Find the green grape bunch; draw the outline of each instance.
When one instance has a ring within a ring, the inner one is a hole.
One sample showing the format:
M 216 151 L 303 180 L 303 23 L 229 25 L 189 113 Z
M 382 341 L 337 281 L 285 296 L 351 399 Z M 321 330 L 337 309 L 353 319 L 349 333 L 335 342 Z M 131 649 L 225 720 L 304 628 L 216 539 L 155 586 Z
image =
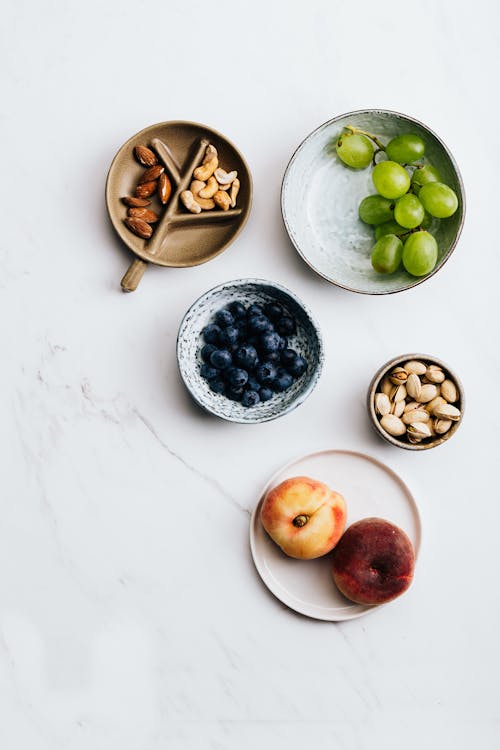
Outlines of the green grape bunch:
M 409 274 L 416 277 L 428 275 L 435 267 L 438 257 L 438 245 L 433 235 L 428 231 L 433 219 L 441 220 L 451 217 L 458 209 L 458 199 L 455 192 L 443 182 L 439 172 L 434 166 L 420 162 L 425 155 L 425 141 L 418 135 L 410 132 L 393 137 L 385 147 L 376 135 L 348 125 L 336 141 L 335 148 L 338 158 L 347 166 L 353 169 L 364 169 L 372 165 L 372 180 L 376 193 L 365 197 L 359 205 L 358 212 L 360 220 L 374 228 L 376 240 L 371 252 L 371 263 L 376 272 L 388 274 L 396 272 L 402 264 Z M 378 153 L 385 153 L 387 160 L 375 161 Z

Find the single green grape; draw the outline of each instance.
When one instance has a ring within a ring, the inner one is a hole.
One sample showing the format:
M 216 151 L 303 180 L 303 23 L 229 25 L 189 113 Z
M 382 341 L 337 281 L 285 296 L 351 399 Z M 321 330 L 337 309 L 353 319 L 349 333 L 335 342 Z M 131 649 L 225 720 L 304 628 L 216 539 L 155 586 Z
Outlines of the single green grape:
M 390 199 L 397 199 L 404 195 L 408 190 L 410 186 L 410 177 L 407 171 L 399 164 L 393 161 L 381 161 L 373 168 L 372 175 L 372 179 L 378 193 L 384 197 Z
M 420 201 L 415 195 L 408 193 L 397 200 L 395 205 L 394 214 L 394 218 L 399 225 L 407 229 L 412 229 L 418 227 L 424 219 L 425 213 L 424 207 Z
M 458 199 L 454 191 L 448 186 L 440 182 L 432 182 L 423 186 L 420 190 L 419 197 L 426 211 L 433 216 L 439 218 L 447 218 L 453 215 L 457 209 L 458 205 Z
M 430 182 L 441 182 L 441 176 L 438 170 L 434 167 L 430 165 L 424 165 L 426 166 L 416 168 L 411 179 L 411 184 L 414 192 L 418 195 L 422 186 Z
M 372 266 L 377 272 L 384 273 L 392 273 L 396 271 L 400 265 L 403 251 L 403 243 L 395 234 L 388 234 L 383 236 L 377 241 L 372 250 L 371 259 Z
M 438 254 L 438 247 L 435 239 L 428 231 L 418 231 L 411 234 L 407 239 L 404 245 L 402 256 L 403 264 L 405 268 L 411 275 L 419 277 L 424 276 L 430 273 L 436 265 Z
M 391 220 L 375 227 L 375 236 L 376 240 L 380 239 L 381 237 L 389 234 L 393 234 L 399 237 L 400 236 L 407 233 L 408 231 L 406 228 L 402 227 L 395 221 Z
M 361 202 L 358 209 L 359 217 L 364 223 L 376 225 L 386 222 L 392 219 L 394 206 L 393 202 L 377 194 L 365 197 Z
M 401 164 L 410 164 L 422 157 L 425 152 L 425 143 L 418 135 L 410 133 L 411 134 L 403 134 L 396 137 L 391 140 L 385 148 L 388 159 Z
M 347 165 L 355 169 L 362 169 L 366 167 L 371 163 L 374 152 L 374 146 L 371 140 L 363 135 L 352 133 L 344 133 L 337 139 L 336 150 L 337 154 L 342 161 Z

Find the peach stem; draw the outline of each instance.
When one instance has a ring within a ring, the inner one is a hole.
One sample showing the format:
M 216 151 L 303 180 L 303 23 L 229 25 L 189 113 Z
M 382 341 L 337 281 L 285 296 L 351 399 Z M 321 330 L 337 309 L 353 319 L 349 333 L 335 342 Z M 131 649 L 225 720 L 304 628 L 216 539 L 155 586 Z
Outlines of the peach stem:
M 297 527 L 302 527 L 308 522 L 309 518 L 307 515 L 302 514 L 295 517 L 293 521 L 293 525 Z

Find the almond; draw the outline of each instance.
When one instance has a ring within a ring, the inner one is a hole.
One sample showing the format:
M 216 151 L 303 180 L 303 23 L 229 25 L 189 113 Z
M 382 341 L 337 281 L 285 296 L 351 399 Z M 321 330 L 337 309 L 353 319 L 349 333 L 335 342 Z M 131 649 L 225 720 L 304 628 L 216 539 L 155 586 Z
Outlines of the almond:
M 126 225 L 133 233 L 142 238 L 147 239 L 151 237 L 153 231 L 150 225 L 142 219 L 138 218 L 128 217 L 123 220 Z
M 145 183 L 155 180 L 157 180 L 160 175 L 164 172 L 164 167 L 160 165 L 152 166 L 145 170 L 142 176 L 139 181 L 139 185 Z
M 128 212 L 128 216 L 141 219 L 149 224 L 154 223 L 158 221 L 159 217 L 154 211 L 144 208 L 138 207 L 140 208 L 129 208 Z
M 136 207 L 144 207 L 150 205 L 151 201 L 144 198 L 128 196 L 122 198 L 122 200 L 127 206 Z
M 158 183 L 158 195 L 160 200 L 162 204 L 166 204 L 170 197 L 172 188 L 171 183 L 168 177 L 165 173 L 162 173 L 159 178 Z
M 151 181 L 146 183 L 140 184 L 137 187 L 135 191 L 135 196 L 141 198 L 148 198 L 156 191 L 157 185 L 157 181 Z
M 151 167 L 157 164 L 157 158 L 154 152 L 148 148 L 144 146 L 139 145 L 134 148 L 134 153 L 138 161 L 145 166 Z

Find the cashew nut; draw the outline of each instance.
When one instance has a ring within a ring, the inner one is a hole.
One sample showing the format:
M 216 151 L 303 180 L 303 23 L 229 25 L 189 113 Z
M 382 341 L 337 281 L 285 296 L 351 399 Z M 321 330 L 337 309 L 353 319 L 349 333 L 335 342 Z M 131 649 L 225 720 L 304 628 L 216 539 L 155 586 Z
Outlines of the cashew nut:
M 215 194 L 213 200 L 218 207 L 224 211 L 228 210 L 231 204 L 231 199 L 227 192 L 222 190 L 218 190 Z
M 232 208 L 234 208 L 236 204 L 236 200 L 240 187 L 240 182 L 238 178 L 235 178 L 232 183 L 231 188 L 230 194 L 231 204 L 230 204 Z
M 213 197 L 219 188 L 217 181 L 213 175 L 208 180 L 206 186 L 199 190 L 198 196 L 205 199 L 209 199 Z
M 203 164 L 208 162 L 210 160 L 215 157 L 218 157 L 218 153 L 216 148 L 211 144 L 209 144 L 206 149 L 205 155 L 204 159 Z
M 195 200 L 202 209 L 206 210 L 210 210 L 214 208 L 215 204 L 213 200 L 209 198 L 200 197 L 200 192 L 206 187 L 206 183 L 202 181 L 198 180 L 192 180 L 190 187 L 190 191 L 193 195 Z
M 230 184 L 236 179 L 237 175 L 237 171 L 235 170 L 231 172 L 227 173 L 223 168 L 217 168 L 214 173 L 217 180 L 219 184 L 226 187 Z
M 194 170 L 193 175 L 196 179 L 205 181 L 213 175 L 218 166 L 218 157 L 216 148 L 210 144 L 207 147 L 204 159 L 202 165 Z
M 191 213 L 199 214 L 201 211 L 201 206 L 196 202 L 192 193 L 190 190 L 186 190 L 181 193 L 180 197 L 183 204 Z

